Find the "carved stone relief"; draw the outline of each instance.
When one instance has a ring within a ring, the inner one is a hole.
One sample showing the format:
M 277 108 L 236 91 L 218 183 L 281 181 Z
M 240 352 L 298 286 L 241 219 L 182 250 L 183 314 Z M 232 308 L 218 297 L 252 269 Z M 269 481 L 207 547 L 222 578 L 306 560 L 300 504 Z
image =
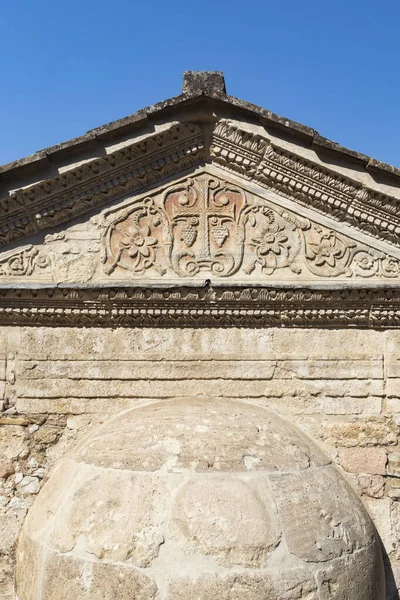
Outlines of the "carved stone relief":
M 29 276 L 39 271 L 43 271 L 52 265 L 49 255 L 41 251 L 37 248 L 31 245 L 30 245 L 0 260 L 0 277 L 14 277 Z
M 98 159 L 88 162 L 55 177 L 12 193 L 8 198 L 0 199 L 0 247 L 70 220 L 95 208 L 103 206 L 127 193 L 134 191 L 199 164 L 204 160 L 203 151 L 203 133 L 201 127 L 189 123 L 174 124 L 167 130 L 125 147 Z
M 245 131 L 229 121 L 222 119 L 216 126 L 213 133 L 210 151 L 211 161 L 225 169 L 257 182 L 264 187 L 329 216 L 340 222 L 344 222 L 375 237 L 397 245 L 400 239 L 400 199 L 364 187 L 358 182 L 342 175 L 335 171 L 305 159 L 280 147 L 273 145 L 268 138 Z
M 329 278 L 342 276 L 351 278 L 396 277 L 400 275 L 400 261 L 396 258 L 357 242 L 342 234 L 278 206 L 214 175 L 202 174 L 187 178 L 156 193 L 133 202 L 118 212 L 109 215 L 103 240 L 104 252 L 104 271 L 109 276 L 128 271 L 136 278 L 164 276 L 193 277 L 209 274 L 216 277 L 229 277 L 239 274 L 265 279 L 270 276 L 289 278 Z
M 62 231 L 47 235 L 42 244 L 23 247 L 3 255 L 0 261 L 0 279 L 14 281 L 28 277 L 32 280 L 60 283 L 104 283 L 116 281 L 192 279 L 203 280 L 208 277 L 214 280 L 228 278 L 233 282 L 269 281 L 308 282 L 324 279 L 392 279 L 400 276 L 400 259 L 355 240 L 333 227 L 316 222 L 252 192 L 212 171 L 202 170 L 155 191 L 104 211 L 83 222 L 74 224 Z
M 124 211 L 107 228 L 105 261 L 107 273 L 112 273 L 117 266 L 130 270 L 135 274 L 142 275 L 149 269 L 154 268 L 160 275 L 164 275 L 169 267 L 179 276 L 195 276 L 202 270 L 220 276 L 228 276 L 238 271 L 243 262 L 245 216 L 248 206 L 245 192 L 239 188 L 209 175 L 187 179 L 170 187 L 158 197 L 147 197 L 143 201 Z

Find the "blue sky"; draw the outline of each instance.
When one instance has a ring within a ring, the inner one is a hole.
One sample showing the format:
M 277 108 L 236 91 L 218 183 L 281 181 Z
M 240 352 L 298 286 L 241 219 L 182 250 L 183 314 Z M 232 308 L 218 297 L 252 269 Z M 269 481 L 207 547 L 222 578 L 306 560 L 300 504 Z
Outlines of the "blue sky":
M 387 0 L 381 3 L 369 0 L 337 0 L 326 3 L 322 0 L 252 1 L 220 0 L 196 2 L 177 0 L 139 2 L 124 0 L 70 0 L 64 3 L 57 0 L 1 2 L 0 17 L 1 92 L 0 97 L 0 164 L 28 155 L 40 149 L 82 134 L 87 130 L 135 112 L 140 108 L 180 93 L 183 70 L 224 70 L 229 93 L 315 128 L 323 135 L 353 149 L 400 167 L 400 34 L 400 0 Z

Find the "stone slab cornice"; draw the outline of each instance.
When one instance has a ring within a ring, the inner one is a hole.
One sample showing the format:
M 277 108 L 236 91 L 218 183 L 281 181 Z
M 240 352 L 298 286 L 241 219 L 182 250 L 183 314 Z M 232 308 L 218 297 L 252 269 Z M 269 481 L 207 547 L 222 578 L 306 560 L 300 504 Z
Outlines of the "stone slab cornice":
M 206 284 L 202 286 L 184 287 L 58 286 L 21 286 L 0 288 L 0 325 L 82 327 L 229 327 L 340 328 L 387 329 L 400 327 L 400 291 L 392 287 L 354 287 L 335 289 L 290 287 L 214 286 Z

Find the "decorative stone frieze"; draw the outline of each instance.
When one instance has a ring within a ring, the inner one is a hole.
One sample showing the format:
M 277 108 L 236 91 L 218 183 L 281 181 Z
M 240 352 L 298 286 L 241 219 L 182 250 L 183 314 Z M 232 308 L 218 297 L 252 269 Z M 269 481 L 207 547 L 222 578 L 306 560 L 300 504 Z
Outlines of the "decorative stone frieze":
M 7 257 L 0 260 L 0 277 L 10 277 L 14 276 L 18 277 L 25 276 L 29 276 L 33 273 L 39 270 L 44 270 L 52 265 L 51 263 L 49 255 L 43 252 L 39 251 L 39 249 L 33 246 L 29 246 L 14 253 Z
M 250 327 L 254 328 L 275 327 L 321 327 L 400 328 L 400 292 L 389 288 L 375 289 L 322 290 L 249 287 L 218 287 L 206 285 L 202 287 L 156 288 L 135 287 L 127 288 L 118 287 L 110 288 L 87 286 L 70 287 L 44 286 L 29 288 L 0 288 L 0 325 L 70 326 L 179 327 Z
M 266 282 L 270 276 L 278 274 L 280 278 L 334 278 L 343 275 L 347 278 L 394 278 L 400 276 L 400 259 L 357 242 L 347 236 L 300 216 L 248 191 L 243 187 L 207 173 L 186 178 L 130 204 L 108 218 L 107 229 L 104 240 L 104 253 L 105 272 L 109 275 L 120 269 L 129 271 L 133 278 L 152 276 L 202 277 L 206 274 L 217 277 L 227 278 L 240 273 L 245 280 L 251 275 Z

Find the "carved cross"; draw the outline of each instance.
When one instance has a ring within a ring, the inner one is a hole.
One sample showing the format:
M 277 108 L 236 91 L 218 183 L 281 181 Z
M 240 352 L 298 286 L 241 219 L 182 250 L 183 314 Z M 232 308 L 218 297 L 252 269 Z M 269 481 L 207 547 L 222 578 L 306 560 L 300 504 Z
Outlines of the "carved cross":
M 207 179 L 201 182 L 202 185 L 197 188 L 199 193 L 197 198 L 192 206 L 185 207 L 184 202 L 190 203 L 185 195 L 179 202 L 182 208 L 174 206 L 174 214 L 172 220 L 176 222 L 190 218 L 194 218 L 198 220 L 198 232 L 201 245 L 198 262 L 208 261 L 212 260 L 210 244 L 210 224 L 211 219 L 219 219 L 221 222 L 235 219 L 235 204 L 231 202 L 228 196 L 223 195 L 219 200 L 220 204 L 216 204 L 213 192 L 217 190 L 223 192 L 224 188 L 218 189 L 218 183 L 214 180 Z

